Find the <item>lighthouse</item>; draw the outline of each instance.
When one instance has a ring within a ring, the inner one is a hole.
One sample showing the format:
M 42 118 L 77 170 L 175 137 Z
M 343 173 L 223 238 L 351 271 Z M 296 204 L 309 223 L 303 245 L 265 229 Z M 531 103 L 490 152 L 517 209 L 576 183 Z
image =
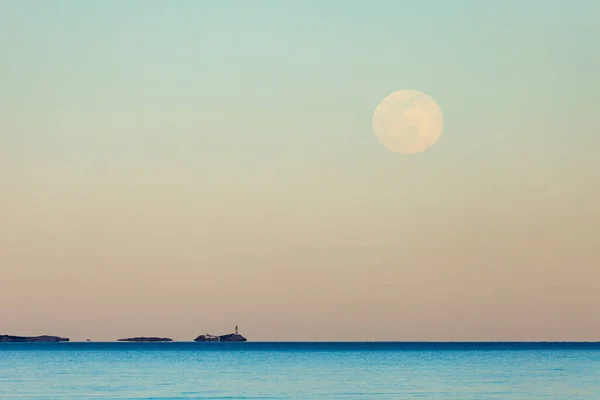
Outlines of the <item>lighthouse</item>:
M 238 335 L 238 327 L 236 324 L 235 329 L 235 334 Z

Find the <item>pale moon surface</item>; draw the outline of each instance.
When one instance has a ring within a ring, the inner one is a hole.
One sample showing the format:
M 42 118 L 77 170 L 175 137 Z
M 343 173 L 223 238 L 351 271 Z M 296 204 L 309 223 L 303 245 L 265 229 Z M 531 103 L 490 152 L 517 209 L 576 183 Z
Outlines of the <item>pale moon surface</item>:
M 440 107 L 432 98 L 425 94 L 415 90 L 399 90 L 384 98 L 375 110 L 373 117 L 373 128 L 380 141 L 391 151 L 406 154 L 417 153 L 425 151 L 439 140 L 443 131 L 444 119 Z

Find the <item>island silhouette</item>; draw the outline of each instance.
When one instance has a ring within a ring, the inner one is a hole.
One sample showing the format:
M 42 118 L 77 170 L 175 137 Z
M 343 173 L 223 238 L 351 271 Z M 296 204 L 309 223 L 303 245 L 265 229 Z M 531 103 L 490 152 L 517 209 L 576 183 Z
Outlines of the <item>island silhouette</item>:
M 12 343 L 16 342 L 20 343 L 29 342 L 43 342 L 48 343 L 69 342 L 70 339 L 57 336 L 44 335 L 40 336 L 24 336 L 0 335 L 0 343 Z M 234 333 L 225 334 L 216 336 L 217 335 L 206 334 L 198 336 L 193 340 L 196 342 L 245 342 L 248 340 L 238 332 L 238 326 L 236 326 Z M 174 340 L 170 338 L 146 336 L 139 336 L 141 337 L 124 338 L 116 340 L 119 342 L 171 342 Z M 90 342 L 90 338 L 85 341 Z
M 29 337 L 21 336 L 4 335 L 0 335 L 0 342 L 67 342 L 71 340 L 68 338 L 64 338 L 57 336 L 50 336 L 46 335 Z
M 121 342 L 171 342 L 174 340 L 170 338 L 150 337 L 135 337 L 133 338 L 129 338 L 119 339 L 116 341 Z
M 246 342 L 247 340 L 246 338 L 239 334 L 238 329 L 236 325 L 234 333 L 227 334 L 219 336 L 209 335 L 211 334 L 202 335 L 198 336 L 194 341 L 197 342 Z

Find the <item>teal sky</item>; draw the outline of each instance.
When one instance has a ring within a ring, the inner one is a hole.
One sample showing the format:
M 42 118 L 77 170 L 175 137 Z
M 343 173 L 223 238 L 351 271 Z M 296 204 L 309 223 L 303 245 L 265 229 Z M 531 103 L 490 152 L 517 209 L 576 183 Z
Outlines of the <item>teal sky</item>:
M 77 338 L 106 338 L 163 329 L 165 320 L 173 329 L 154 333 L 181 338 L 207 330 L 227 330 L 238 322 L 256 339 L 327 340 L 422 340 L 597 339 L 600 323 L 592 304 L 600 302 L 600 258 L 593 249 L 600 240 L 600 120 L 597 108 L 600 103 L 600 3 L 592 0 L 452 1 L 241 1 L 64 1 L 0 0 L 0 244 L 0 303 L 16 305 L 0 311 L 6 333 L 58 333 Z M 371 131 L 372 111 L 385 96 L 399 89 L 417 89 L 436 99 L 444 114 L 445 128 L 441 140 L 425 153 L 407 156 L 388 152 Z M 199 304 L 219 304 L 203 312 Z M 39 302 L 47 303 L 50 310 L 40 311 Z

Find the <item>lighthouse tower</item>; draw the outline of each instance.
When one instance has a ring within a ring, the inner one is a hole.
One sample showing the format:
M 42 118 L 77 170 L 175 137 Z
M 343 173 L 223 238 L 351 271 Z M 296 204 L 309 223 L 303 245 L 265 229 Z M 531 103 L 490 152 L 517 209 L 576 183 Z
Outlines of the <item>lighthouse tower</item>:
M 238 335 L 238 327 L 236 324 L 235 329 L 235 334 Z

